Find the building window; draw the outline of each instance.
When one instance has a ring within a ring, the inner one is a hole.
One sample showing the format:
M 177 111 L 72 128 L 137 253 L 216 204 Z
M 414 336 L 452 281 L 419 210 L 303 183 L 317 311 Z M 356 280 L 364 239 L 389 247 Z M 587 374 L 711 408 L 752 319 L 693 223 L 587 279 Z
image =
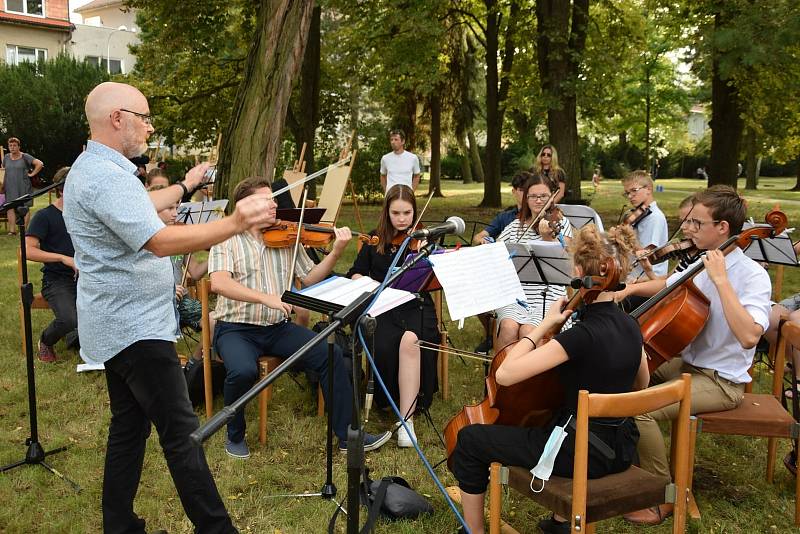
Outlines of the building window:
M 47 60 L 47 50 L 45 49 L 12 45 L 7 45 L 6 54 L 6 63 L 10 65 L 18 65 L 24 62 L 29 62 L 34 63 Z
M 98 67 L 105 71 L 108 71 L 107 57 L 87 56 L 85 58 L 86 62 Z M 110 74 L 121 74 L 123 73 L 121 60 L 110 58 Z
M 5 0 L 6 6 L 6 11 L 35 16 L 44 16 L 44 0 Z

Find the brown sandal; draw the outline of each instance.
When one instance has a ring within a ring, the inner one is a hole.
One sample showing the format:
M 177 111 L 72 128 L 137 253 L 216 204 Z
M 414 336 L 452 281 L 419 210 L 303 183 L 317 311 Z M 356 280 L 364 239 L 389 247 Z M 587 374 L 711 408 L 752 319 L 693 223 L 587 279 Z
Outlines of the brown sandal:
M 641 525 L 653 526 L 661 524 L 666 519 L 673 515 L 673 505 L 669 504 L 663 504 L 661 505 L 655 506 L 626 514 L 623 516 L 625 520 L 631 523 Z

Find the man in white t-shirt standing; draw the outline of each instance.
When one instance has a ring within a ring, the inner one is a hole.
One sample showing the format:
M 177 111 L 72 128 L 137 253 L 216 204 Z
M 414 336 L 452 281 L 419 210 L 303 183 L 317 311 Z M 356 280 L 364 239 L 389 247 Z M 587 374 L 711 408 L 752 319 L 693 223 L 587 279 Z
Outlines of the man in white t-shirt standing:
M 414 154 L 404 150 L 405 138 L 405 133 L 401 130 L 391 130 L 389 139 L 392 151 L 381 158 L 380 176 L 381 184 L 385 194 L 393 185 L 407 185 L 415 191 L 420 181 L 421 175 L 419 158 Z

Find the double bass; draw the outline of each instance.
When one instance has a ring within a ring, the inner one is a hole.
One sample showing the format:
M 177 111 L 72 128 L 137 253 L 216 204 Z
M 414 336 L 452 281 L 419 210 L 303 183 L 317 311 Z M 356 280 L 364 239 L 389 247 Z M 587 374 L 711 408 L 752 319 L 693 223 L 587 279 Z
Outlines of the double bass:
M 692 280 L 705 266 L 699 261 L 685 271 L 679 280 L 663 289 L 632 312 L 631 316 L 639 322 L 643 337 L 645 350 L 648 356 L 648 366 L 651 373 L 663 363 L 680 354 L 702 330 L 708 318 L 710 301 L 695 285 Z M 769 225 L 750 228 L 735 236 L 728 238 L 718 249 L 724 252 L 734 244 L 743 249 L 747 247 L 753 239 L 764 239 L 774 237 L 785 230 L 788 220 L 785 214 L 777 210 L 773 210 L 766 215 L 765 220 Z
M 559 378 L 557 368 L 553 368 L 510 386 L 500 386 L 496 380 L 496 374 L 514 344 L 510 344 L 498 352 L 492 361 L 485 380 L 486 396 L 480 403 L 466 406 L 448 421 L 444 430 L 444 435 L 448 461 L 448 466 L 452 468 L 451 463 L 452 452 L 455 448 L 459 431 L 470 424 L 497 424 L 529 427 L 542 426 L 548 422 L 553 411 L 564 406 L 564 388 Z M 608 259 L 601 264 L 601 275 L 573 279 L 571 285 L 576 291 L 562 309 L 573 311 L 582 304 L 591 304 L 602 292 L 615 289 L 619 283 L 619 268 L 615 259 Z M 550 339 L 556 332 L 551 332 L 545 338 Z

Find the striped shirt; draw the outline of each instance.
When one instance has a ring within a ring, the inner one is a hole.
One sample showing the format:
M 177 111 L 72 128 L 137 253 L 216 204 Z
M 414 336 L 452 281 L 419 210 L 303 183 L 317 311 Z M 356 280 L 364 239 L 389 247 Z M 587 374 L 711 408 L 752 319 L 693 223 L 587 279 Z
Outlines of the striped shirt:
M 254 237 L 250 232 L 242 232 L 211 248 L 208 259 L 208 273 L 223 271 L 231 273 L 233 280 L 248 288 L 267 294 L 280 296 L 287 288 L 287 277 L 290 271 L 293 248 L 267 248 L 261 239 Z M 221 321 L 265 326 L 281 322 L 284 318 L 284 313 L 261 304 L 233 300 L 220 295 L 212 317 Z M 295 275 L 302 279 L 310 272 L 314 265 L 301 246 L 298 254 Z
M 518 304 L 511 304 L 499 309 L 498 314 L 499 319 L 510 318 L 521 324 L 531 324 L 538 325 L 549 307 L 551 303 L 566 295 L 566 286 L 531 283 L 521 283 L 529 306 L 527 310 Z M 517 217 L 498 235 L 498 241 L 517 242 L 523 244 L 529 244 L 542 239 L 540 235 L 536 233 L 530 228 L 522 234 L 525 227 Z M 573 229 L 568 219 L 564 218 L 562 222 L 563 227 L 560 234 L 561 238 L 571 238 L 573 234 Z

